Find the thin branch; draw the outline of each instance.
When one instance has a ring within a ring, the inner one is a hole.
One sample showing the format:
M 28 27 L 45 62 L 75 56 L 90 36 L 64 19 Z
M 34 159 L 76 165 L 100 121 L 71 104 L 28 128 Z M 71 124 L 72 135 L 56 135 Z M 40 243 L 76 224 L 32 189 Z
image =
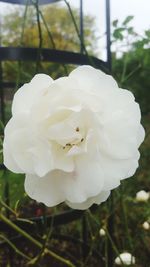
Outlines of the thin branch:
M 1 212 L 0 217 L 0 219 L 4 222 L 10 227 L 26 238 L 28 240 L 36 246 L 41 249 L 43 248 L 43 244 L 34 238 L 22 229 L 16 225 L 11 221 L 4 215 Z M 46 254 L 63 263 L 70 267 L 75 267 L 75 265 L 73 263 L 66 259 L 60 256 L 51 250 L 50 251 L 47 247 L 46 249 L 45 247 L 44 254 Z

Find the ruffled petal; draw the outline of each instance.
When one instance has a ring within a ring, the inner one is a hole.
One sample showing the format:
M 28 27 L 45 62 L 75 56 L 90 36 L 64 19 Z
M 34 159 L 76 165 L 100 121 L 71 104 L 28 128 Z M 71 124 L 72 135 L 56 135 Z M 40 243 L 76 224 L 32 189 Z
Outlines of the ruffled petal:
M 76 80 L 80 86 L 80 89 L 84 91 L 86 94 L 89 93 L 99 95 L 104 91 L 106 90 L 110 90 L 109 91 L 113 89 L 118 88 L 118 86 L 116 82 L 112 76 L 106 74 L 100 70 L 99 70 L 87 65 L 85 65 L 77 68 L 70 73 L 69 78 L 72 79 L 72 78 L 76 79 Z
M 21 112 L 29 112 L 32 106 L 40 96 L 47 93 L 49 87 L 53 80 L 48 75 L 42 74 L 38 74 L 36 75 L 35 75 L 31 81 L 31 82 L 25 84 L 15 93 L 12 105 L 12 114 L 15 115 L 20 113 Z
M 96 196 L 88 198 L 86 201 L 79 203 L 71 203 L 73 202 L 66 201 L 66 204 L 73 209 L 77 209 L 82 210 L 88 209 L 90 207 L 94 204 L 97 204 L 98 205 L 103 202 L 106 201 L 110 194 L 110 191 L 102 191 L 101 193 Z
M 33 175 L 27 174 L 25 180 L 25 190 L 28 195 L 33 199 L 34 199 L 39 202 L 41 202 L 50 207 L 57 205 L 64 201 L 64 195 L 63 188 L 61 185 L 63 181 L 63 172 L 61 177 L 61 171 L 52 171 L 44 177 L 42 177 L 42 178 L 35 175 Z
M 140 120 L 141 116 L 140 112 L 139 107 L 136 103 L 130 103 L 130 104 L 126 106 L 123 110 L 117 110 L 114 112 L 110 113 L 109 118 L 109 120 L 104 119 L 105 114 L 101 120 L 102 122 L 102 129 L 100 135 L 101 142 L 100 143 L 100 148 L 102 152 L 113 158 L 124 159 L 132 158 L 133 156 L 137 151 L 139 145 L 139 141 L 143 141 L 144 135 L 144 131 L 142 130 L 139 131 Z
M 85 202 L 89 198 L 99 194 L 101 192 L 104 183 L 102 171 L 98 163 L 99 162 L 93 162 L 87 164 L 87 159 L 80 157 L 80 163 L 79 160 L 76 164 L 75 172 L 69 173 L 57 170 L 51 171 L 45 176 L 41 178 L 35 175 L 26 175 L 25 188 L 28 195 L 32 198 L 38 201 L 43 203 L 48 206 L 53 206 L 65 201 L 73 202 L 78 203 Z
M 72 202 L 78 203 L 86 201 L 88 198 L 96 195 L 102 190 L 104 183 L 104 174 L 100 164 L 97 160 L 97 159 L 94 155 L 90 157 L 90 156 L 86 154 L 84 155 L 78 155 L 80 156 L 75 159 L 74 158 L 75 164 L 74 172 L 71 173 L 67 176 L 64 184 L 65 200 Z
M 119 186 L 120 184 L 120 180 L 125 179 L 134 175 L 135 172 L 138 167 L 139 153 L 138 151 L 137 153 L 132 159 L 120 160 L 113 159 L 108 157 L 104 155 L 101 155 L 100 160 L 102 168 L 104 171 L 105 176 L 104 183 L 104 189 L 107 190 L 111 190 Z

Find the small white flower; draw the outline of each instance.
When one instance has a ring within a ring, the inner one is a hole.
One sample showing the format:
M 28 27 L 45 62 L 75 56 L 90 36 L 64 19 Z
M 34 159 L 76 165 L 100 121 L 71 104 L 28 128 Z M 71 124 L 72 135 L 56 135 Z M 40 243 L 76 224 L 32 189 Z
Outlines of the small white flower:
M 142 225 L 145 230 L 149 230 L 150 229 L 150 225 L 149 222 L 145 221 Z
M 102 227 L 99 231 L 100 236 L 105 236 L 106 234 L 106 232 Z
M 147 192 L 143 190 L 142 190 L 136 193 L 136 201 L 139 202 L 147 202 L 150 196 L 149 192 Z
M 6 167 L 14 172 L 26 174 L 25 185 L 25 190 L 30 197 L 49 206 L 54 206 L 62 202 L 66 202 L 68 206 L 77 209 L 87 209 L 94 203 L 99 204 L 107 199 L 111 190 L 115 188 L 120 184 L 120 180 L 130 177 L 134 174 L 138 166 L 138 162 L 140 155 L 138 149 L 144 138 L 144 130 L 140 123 L 141 117 L 139 106 L 135 101 L 133 94 L 129 91 L 124 89 L 120 89 L 114 79 L 110 76 L 105 74 L 101 71 L 89 66 L 81 66 L 71 72 L 69 76 L 53 80 L 47 75 L 43 74 L 39 74 L 34 77 L 31 82 L 24 85 L 18 90 L 14 96 L 12 107 L 12 117 L 5 128 L 4 149 L 4 163 Z
M 116 266 L 117 265 L 123 265 L 123 264 L 128 266 L 132 264 L 135 264 L 135 257 L 130 254 L 131 253 L 125 252 L 121 254 L 115 259 Z

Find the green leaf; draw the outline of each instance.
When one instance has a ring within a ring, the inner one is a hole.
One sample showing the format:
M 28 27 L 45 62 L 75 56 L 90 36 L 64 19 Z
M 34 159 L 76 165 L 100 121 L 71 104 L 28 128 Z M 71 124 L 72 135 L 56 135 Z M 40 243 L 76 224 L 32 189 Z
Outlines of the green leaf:
M 150 30 L 146 30 L 145 33 L 145 34 L 149 39 L 150 37 Z
M 130 15 L 129 16 L 128 15 L 124 21 L 123 20 L 123 25 L 127 25 L 134 17 L 135 16 Z
M 129 34 L 134 34 L 133 27 L 129 27 L 127 30 Z
M 115 29 L 113 33 L 113 37 L 116 39 L 123 40 L 124 36 L 123 35 L 123 30 L 124 32 L 125 28 L 118 28 L 116 29 Z
M 117 27 L 118 23 L 118 19 L 117 19 L 113 21 L 112 24 L 114 27 Z

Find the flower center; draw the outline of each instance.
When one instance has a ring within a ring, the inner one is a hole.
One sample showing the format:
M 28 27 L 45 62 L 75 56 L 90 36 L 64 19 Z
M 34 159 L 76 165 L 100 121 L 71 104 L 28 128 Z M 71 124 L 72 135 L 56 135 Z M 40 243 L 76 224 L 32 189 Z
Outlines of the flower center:
M 78 139 L 75 140 L 71 142 L 67 143 L 63 146 L 63 149 L 70 148 L 71 148 L 76 145 L 78 145 L 84 141 L 84 140 L 83 136 L 80 140 Z M 80 128 L 78 127 L 76 127 L 75 131 L 78 132 L 80 131 Z

